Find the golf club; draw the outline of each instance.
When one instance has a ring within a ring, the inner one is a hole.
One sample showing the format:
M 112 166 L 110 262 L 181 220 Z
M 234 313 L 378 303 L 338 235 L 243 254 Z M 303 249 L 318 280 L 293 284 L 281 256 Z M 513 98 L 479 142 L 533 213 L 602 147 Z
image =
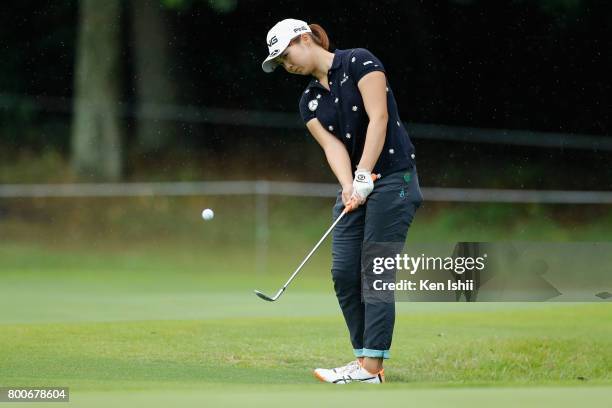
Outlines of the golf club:
M 357 203 L 352 199 L 345 207 L 342 212 L 323 235 L 321 238 L 289 278 L 285 284 L 277 291 L 275 295 L 271 297 L 258 290 L 254 290 L 255 294 L 262 299 L 271 302 L 275 301 L 279 298 L 299 272 L 303 266 L 307 263 L 310 258 L 343 217 L 349 212 L 357 208 Z M 372 178 L 374 181 L 380 177 L 380 175 L 372 174 Z

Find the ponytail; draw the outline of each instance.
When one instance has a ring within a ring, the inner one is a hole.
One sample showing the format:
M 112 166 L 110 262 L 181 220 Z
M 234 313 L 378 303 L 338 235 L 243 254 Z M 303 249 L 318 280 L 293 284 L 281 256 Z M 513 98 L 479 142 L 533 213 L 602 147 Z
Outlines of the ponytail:
M 330 46 L 329 38 L 326 32 L 320 25 L 316 24 L 309 24 L 309 28 L 312 30 L 311 36 L 317 45 L 321 46 L 324 50 L 329 50 L 329 44 Z

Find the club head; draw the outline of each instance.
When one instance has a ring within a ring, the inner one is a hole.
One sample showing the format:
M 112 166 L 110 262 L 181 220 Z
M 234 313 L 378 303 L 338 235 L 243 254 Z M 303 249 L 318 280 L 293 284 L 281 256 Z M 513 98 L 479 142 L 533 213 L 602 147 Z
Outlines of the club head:
M 268 296 L 262 292 L 258 290 L 254 290 L 254 293 L 260 298 L 267 301 L 272 302 L 276 300 Z

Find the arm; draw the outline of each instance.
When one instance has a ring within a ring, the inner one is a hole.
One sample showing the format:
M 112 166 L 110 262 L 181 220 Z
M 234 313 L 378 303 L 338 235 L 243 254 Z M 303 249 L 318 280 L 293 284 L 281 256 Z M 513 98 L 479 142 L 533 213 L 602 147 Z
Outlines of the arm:
M 362 96 L 366 112 L 369 118 L 369 124 L 367 130 L 363 154 L 356 168 L 366 170 L 371 173 L 379 157 L 385 142 L 388 117 L 387 105 L 386 82 L 385 74 L 380 71 L 373 71 L 363 76 L 357 84 Z
M 306 126 L 312 135 L 322 148 L 325 154 L 330 167 L 341 185 L 343 190 L 343 201 L 346 205 L 352 192 L 352 187 L 353 177 L 351 169 L 350 157 L 344 145 L 332 134 L 325 129 L 321 124 L 318 119 L 314 118 L 307 122 Z

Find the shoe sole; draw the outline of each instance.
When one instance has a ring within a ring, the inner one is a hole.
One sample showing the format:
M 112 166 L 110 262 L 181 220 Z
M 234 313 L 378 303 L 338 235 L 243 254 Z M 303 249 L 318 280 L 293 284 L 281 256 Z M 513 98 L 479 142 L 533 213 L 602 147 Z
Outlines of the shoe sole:
M 315 371 L 313 371 L 313 373 L 314 377 L 318 379 L 320 382 L 327 383 L 331 383 L 327 381 L 320 375 Z M 378 384 L 382 384 L 386 383 L 385 379 L 383 374 L 380 379 L 382 381 Z M 334 384 L 333 382 L 332 384 Z M 337 385 L 336 383 L 335 385 Z

